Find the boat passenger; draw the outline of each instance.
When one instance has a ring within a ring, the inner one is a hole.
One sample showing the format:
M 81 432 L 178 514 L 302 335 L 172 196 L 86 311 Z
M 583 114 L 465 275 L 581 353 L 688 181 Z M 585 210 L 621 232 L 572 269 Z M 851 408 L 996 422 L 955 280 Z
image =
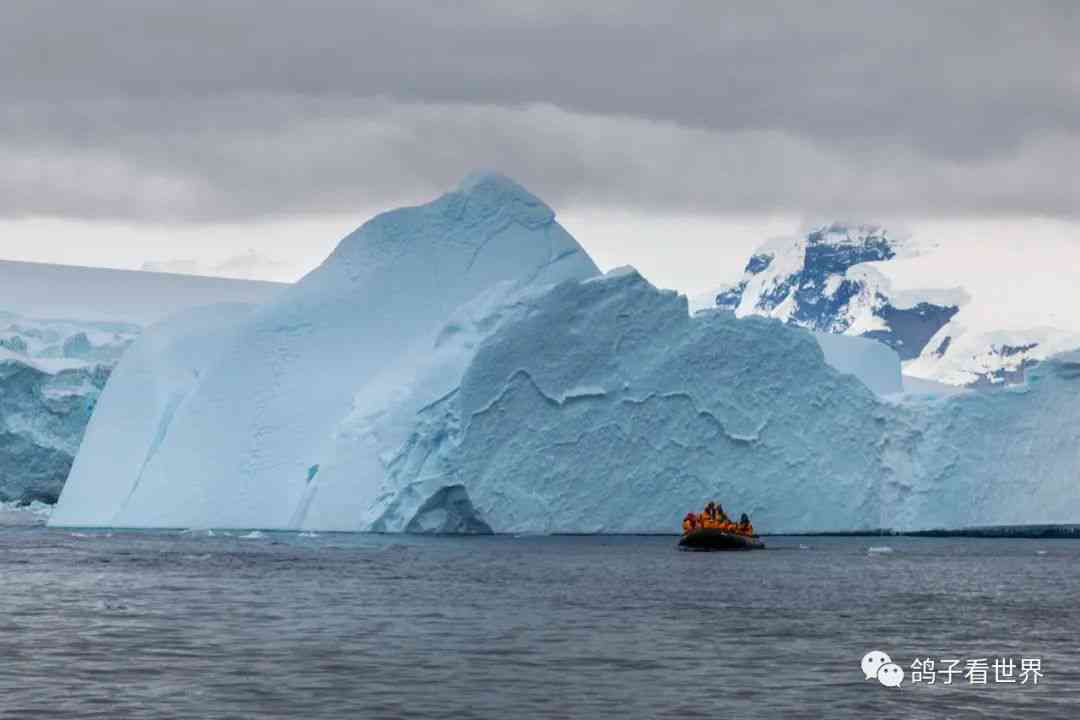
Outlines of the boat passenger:
M 754 536 L 754 530 L 747 514 L 743 513 L 740 518 L 737 531 L 740 534 L 748 536 Z
M 684 534 L 693 531 L 698 525 L 696 516 L 691 512 L 684 517 L 682 524 Z

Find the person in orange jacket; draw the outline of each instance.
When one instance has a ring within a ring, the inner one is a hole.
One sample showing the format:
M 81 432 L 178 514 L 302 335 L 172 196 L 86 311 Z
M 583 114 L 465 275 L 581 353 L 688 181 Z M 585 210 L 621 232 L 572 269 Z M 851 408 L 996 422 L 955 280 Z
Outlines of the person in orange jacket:
M 715 507 L 716 511 L 716 515 L 717 519 L 720 524 L 730 524 L 731 522 L 730 518 L 728 517 L 720 503 L 716 503 Z
M 754 529 L 747 514 L 743 513 L 740 518 L 737 528 L 737 532 L 743 535 L 750 536 L 754 536 Z
M 692 512 L 687 513 L 682 522 L 683 531 L 685 535 L 698 527 L 697 517 Z

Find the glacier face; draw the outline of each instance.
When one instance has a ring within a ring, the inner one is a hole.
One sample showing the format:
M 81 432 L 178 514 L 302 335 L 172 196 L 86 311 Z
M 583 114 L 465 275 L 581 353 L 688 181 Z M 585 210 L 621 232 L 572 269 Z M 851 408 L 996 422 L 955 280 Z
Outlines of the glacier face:
M 716 310 L 689 315 L 685 297 L 656 289 L 630 268 L 599 276 L 594 264 L 541 202 L 507 179 L 485 174 L 430 204 L 380 215 L 345 240 L 323 266 L 269 304 L 250 312 L 182 316 L 145 334 L 129 351 L 105 390 L 51 524 L 452 532 L 671 532 L 686 511 L 716 497 L 769 532 L 942 527 L 997 523 L 1066 522 L 1080 512 L 1076 485 L 1080 423 L 1071 422 L 1080 381 L 1080 362 L 1068 355 L 1044 362 L 1024 386 L 997 393 L 924 393 L 921 398 L 882 398 L 899 388 L 899 359 L 887 347 L 864 339 L 820 335 L 771 319 Z
M 113 322 L 79 322 L 29 318 L 9 312 L 0 312 L 0 502 L 23 504 L 35 502 L 55 503 L 58 498 L 82 438 L 84 430 L 113 365 L 139 332 L 138 326 Z

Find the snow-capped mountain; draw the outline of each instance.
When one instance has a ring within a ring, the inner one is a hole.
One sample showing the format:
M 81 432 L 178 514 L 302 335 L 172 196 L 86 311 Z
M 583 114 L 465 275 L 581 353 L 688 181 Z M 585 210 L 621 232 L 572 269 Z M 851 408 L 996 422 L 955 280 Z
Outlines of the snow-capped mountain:
M 970 328 L 965 321 L 964 309 L 974 300 L 963 287 L 940 289 L 895 289 L 888 273 L 891 264 L 933 252 L 933 248 L 920 246 L 910 238 L 894 236 L 881 226 L 835 223 L 816 228 L 802 236 L 772 240 L 762 245 L 751 257 L 739 282 L 717 291 L 712 298 L 716 308 L 733 311 L 737 316 L 762 315 L 819 331 L 859 336 L 877 340 L 893 348 L 904 362 L 905 375 L 954 385 L 975 386 L 1018 382 L 1027 368 L 1054 354 L 1080 347 L 1080 335 L 1052 328 L 1010 329 Z

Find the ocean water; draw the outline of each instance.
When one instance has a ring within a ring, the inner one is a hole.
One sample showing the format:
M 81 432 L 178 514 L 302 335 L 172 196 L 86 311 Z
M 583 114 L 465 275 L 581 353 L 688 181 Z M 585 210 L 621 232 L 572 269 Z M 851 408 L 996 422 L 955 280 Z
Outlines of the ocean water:
M 0 529 L 0 715 L 5 718 L 671 718 L 919 718 L 982 717 L 1069 718 L 1080 712 L 1080 541 L 888 538 L 767 538 L 769 550 L 749 553 L 682 553 L 672 537 L 504 537 L 440 538 L 331 534 L 84 531 L 24 527 Z M 976 684 L 956 676 L 952 685 L 912 683 L 910 664 L 915 659 L 1034 658 L 1042 664 L 1040 682 Z M 899 689 L 864 679 L 859 660 L 870 650 L 885 650 L 906 672 Z

